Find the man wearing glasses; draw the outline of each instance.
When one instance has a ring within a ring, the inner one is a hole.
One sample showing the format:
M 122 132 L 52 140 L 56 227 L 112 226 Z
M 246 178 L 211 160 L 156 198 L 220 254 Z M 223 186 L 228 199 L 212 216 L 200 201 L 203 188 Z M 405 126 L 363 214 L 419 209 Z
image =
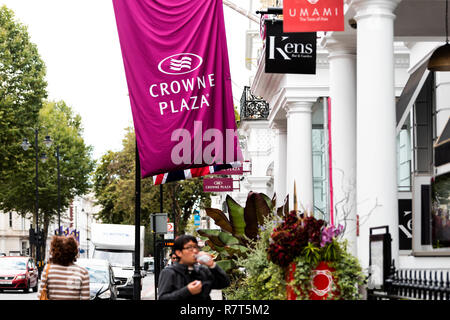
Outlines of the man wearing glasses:
M 159 278 L 158 299 L 161 300 L 211 300 L 210 293 L 212 289 L 222 289 L 230 285 L 230 280 L 226 274 L 214 261 L 211 255 L 200 251 L 198 246 L 197 239 L 190 235 L 183 235 L 175 238 L 173 249 L 178 258 L 178 262 L 176 262 L 162 270 Z

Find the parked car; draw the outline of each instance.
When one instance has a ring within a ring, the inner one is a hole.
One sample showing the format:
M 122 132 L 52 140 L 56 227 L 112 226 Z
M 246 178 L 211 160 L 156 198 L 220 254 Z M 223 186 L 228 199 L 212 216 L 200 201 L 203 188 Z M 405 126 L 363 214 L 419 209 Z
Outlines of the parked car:
M 111 264 L 107 260 L 97 259 L 90 259 L 80 258 L 76 260 L 76 264 L 85 268 L 88 270 L 90 279 L 90 296 L 91 300 L 103 299 L 112 300 L 117 300 L 118 291 L 117 287 L 118 281 L 115 280 L 113 270 Z
M 38 291 L 38 271 L 33 258 L 20 256 L 0 256 L 0 292 L 5 289 L 16 290 L 21 290 L 25 293 L 29 292 L 29 289 L 32 288 L 34 293 Z
M 143 259 L 144 265 L 144 269 L 145 271 L 153 273 L 154 271 L 154 257 L 144 257 Z

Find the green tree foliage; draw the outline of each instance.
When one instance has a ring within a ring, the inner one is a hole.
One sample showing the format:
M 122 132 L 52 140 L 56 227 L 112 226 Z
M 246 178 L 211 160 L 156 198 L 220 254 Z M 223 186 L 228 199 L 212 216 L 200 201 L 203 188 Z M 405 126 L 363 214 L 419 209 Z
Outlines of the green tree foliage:
M 40 228 L 42 225 L 47 235 L 48 225 L 57 218 L 58 208 L 57 175 L 57 164 L 56 149 L 59 145 L 60 163 L 60 180 L 61 188 L 60 192 L 61 206 L 61 213 L 66 210 L 76 195 L 82 195 L 87 193 L 91 185 L 89 178 L 94 169 L 94 162 L 91 158 L 92 147 L 86 146 L 82 136 L 81 117 L 73 113 L 70 107 L 62 102 L 45 102 L 39 114 L 39 154 L 46 153 L 48 160 L 44 163 L 39 160 L 39 204 Z M 0 192 L 2 200 L 0 209 L 4 211 L 15 211 L 25 216 L 35 212 L 35 161 L 34 132 L 30 129 L 24 136 L 30 141 L 31 147 L 25 152 L 17 141 L 14 146 L 23 155 L 17 165 L 18 170 L 9 173 L 7 179 L 9 180 L 8 187 L 0 186 Z M 47 134 L 54 142 L 48 150 L 42 142 Z
M 0 9 L 0 188 L 8 189 L 14 186 L 16 181 L 9 179 L 11 173 L 23 169 L 19 166 L 24 162 L 26 157 L 21 149 L 17 147 L 24 136 L 30 133 L 28 127 L 35 127 L 38 121 L 38 116 L 43 100 L 46 96 L 45 66 L 38 53 L 36 46 L 31 42 L 26 27 L 15 20 L 13 12 L 3 5 Z M 0 197 L 0 203 L 4 200 Z
M 133 128 L 127 128 L 123 143 L 123 150 L 116 152 L 110 151 L 103 155 L 96 169 L 94 177 L 94 191 L 97 199 L 102 208 L 97 217 L 105 223 L 128 224 L 134 224 L 135 204 L 135 134 Z M 171 221 L 175 220 L 177 234 L 183 234 L 189 220 L 195 209 L 210 206 L 210 198 L 208 193 L 203 192 L 203 185 L 201 177 L 177 182 L 163 184 L 163 211 L 169 213 Z M 151 178 L 141 179 L 141 221 L 143 225 L 150 226 L 150 218 L 152 213 L 160 212 L 160 186 L 154 186 Z

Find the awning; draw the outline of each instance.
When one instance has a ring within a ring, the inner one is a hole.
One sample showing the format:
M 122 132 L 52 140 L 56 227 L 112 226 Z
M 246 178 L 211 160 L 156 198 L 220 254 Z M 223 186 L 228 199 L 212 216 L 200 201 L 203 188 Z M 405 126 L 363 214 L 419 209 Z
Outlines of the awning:
M 428 59 L 422 63 L 422 64 L 418 69 L 411 74 L 396 104 L 396 119 L 397 127 L 396 125 L 397 134 L 399 133 L 410 111 L 426 80 L 430 71 L 427 68 L 428 63 Z
M 437 140 L 434 146 L 435 154 L 435 166 L 440 166 L 445 164 L 450 163 L 450 119 L 449 119 L 440 136 Z

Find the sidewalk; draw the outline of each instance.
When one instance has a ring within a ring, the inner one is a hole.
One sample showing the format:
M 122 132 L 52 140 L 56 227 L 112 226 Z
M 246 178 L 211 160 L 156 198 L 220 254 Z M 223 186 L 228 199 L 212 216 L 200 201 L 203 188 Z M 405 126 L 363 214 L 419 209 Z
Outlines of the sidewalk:
M 222 295 L 222 290 L 212 290 L 210 294 L 211 299 L 214 300 L 223 300 Z

